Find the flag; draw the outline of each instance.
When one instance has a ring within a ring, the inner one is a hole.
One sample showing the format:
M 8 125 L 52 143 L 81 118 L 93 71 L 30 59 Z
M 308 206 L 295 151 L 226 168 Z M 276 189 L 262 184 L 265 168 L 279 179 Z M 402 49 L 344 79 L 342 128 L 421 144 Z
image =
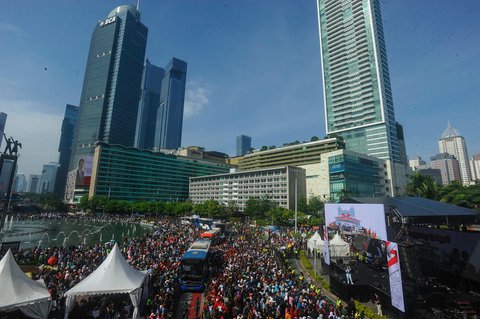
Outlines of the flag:
M 398 251 L 398 247 L 397 243 L 386 241 L 387 260 L 388 264 L 390 287 L 392 305 L 401 311 L 405 312 L 403 291 L 401 274 L 400 265 L 400 261 Z

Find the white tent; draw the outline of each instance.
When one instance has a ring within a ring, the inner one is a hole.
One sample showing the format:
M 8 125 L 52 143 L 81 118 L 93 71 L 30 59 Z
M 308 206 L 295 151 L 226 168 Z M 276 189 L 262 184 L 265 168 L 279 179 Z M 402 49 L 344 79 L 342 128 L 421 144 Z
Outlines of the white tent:
M 75 304 L 75 296 L 113 294 L 128 293 L 134 306 L 133 319 L 139 318 L 139 312 L 138 308 L 142 294 L 143 285 L 147 276 L 146 272 L 139 271 L 131 267 L 121 254 L 121 253 L 116 243 L 112 250 L 107 257 L 99 267 L 87 277 L 65 293 L 66 301 L 65 318 L 68 318 L 68 314 L 73 308 Z
M 314 235 L 310 238 L 308 239 L 307 243 L 307 247 L 311 250 L 313 250 L 315 247 L 315 240 L 316 242 L 316 248 L 322 250 L 323 252 L 323 247 L 324 243 L 321 237 L 317 231 L 315 231 Z
M 32 318 L 44 319 L 48 318 L 50 307 L 51 296 L 44 284 L 28 278 L 15 261 L 10 248 L 0 262 L 0 312 L 8 312 L 20 309 L 23 314 Z
M 333 257 L 344 257 L 349 255 L 350 249 L 350 245 L 342 239 L 340 235 L 337 233 L 332 240 L 331 239 L 329 243 L 330 255 Z

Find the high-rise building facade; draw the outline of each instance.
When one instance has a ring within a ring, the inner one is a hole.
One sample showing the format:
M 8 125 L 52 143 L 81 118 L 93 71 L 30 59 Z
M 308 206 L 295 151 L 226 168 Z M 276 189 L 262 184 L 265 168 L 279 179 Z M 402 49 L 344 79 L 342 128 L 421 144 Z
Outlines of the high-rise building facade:
M 416 171 L 419 169 L 427 168 L 427 164 L 426 161 L 422 160 L 423 159 L 419 156 L 417 156 L 412 159 L 409 160 L 409 164 L 410 168 L 414 171 Z
M 63 198 L 65 189 L 68 172 L 72 150 L 73 141 L 78 114 L 79 107 L 67 103 L 64 116 L 62 123 L 60 140 L 58 150 L 59 154 L 58 167 L 56 175 L 54 188 L 54 192 L 59 198 Z
M 236 137 L 236 156 L 242 156 L 248 153 L 251 147 L 251 137 L 249 136 L 244 135 L 240 135 Z
M 461 182 L 461 173 L 459 163 L 457 159 L 453 155 L 446 153 L 441 153 L 431 157 L 431 165 L 430 163 L 432 169 L 439 169 L 441 173 L 442 184 L 447 185 L 454 181 Z
M 139 105 L 136 130 L 135 143 L 135 148 L 145 149 L 149 149 L 154 147 L 155 132 L 157 113 L 160 103 L 160 95 L 163 77 L 165 72 L 164 69 L 150 63 L 148 59 L 147 60 L 144 68 L 141 89 L 141 97 Z
M 461 135 L 459 131 L 454 128 L 448 123 L 447 127 L 442 134 L 441 138 L 439 140 L 439 149 L 440 153 L 447 153 L 454 156 L 458 161 L 459 166 L 460 170 L 461 181 L 463 185 L 469 185 L 471 181 L 471 176 L 469 163 L 468 158 L 468 154 L 466 144 L 464 139 Z
M 54 186 L 56 178 L 56 174 L 58 165 L 59 164 L 55 162 L 51 162 L 47 164 L 44 164 L 42 169 L 42 173 L 40 177 L 38 192 L 41 194 L 53 192 L 54 190 Z
M 4 134 L 5 126 L 6 126 L 7 114 L 2 112 L 0 112 L 0 147 L 1 147 L 4 137 L 3 138 Z
M 339 135 L 344 138 L 346 149 L 385 160 L 387 168 L 387 178 L 391 191 L 391 196 L 403 195 L 402 191 L 407 181 L 405 174 L 409 172 L 404 145 L 399 146 L 399 138 L 403 140 L 403 129 L 398 135 L 397 128 L 401 129 L 395 119 L 391 87 L 379 0 L 318 0 L 318 13 L 326 127 L 326 131 L 329 136 Z
M 473 155 L 470 161 L 470 168 L 472 176 L 472 180 L 475 181 L 480 181 L 480 154 L 475 154 L 477 155 Z
M 27 185 L 27 178 L 25 174 L 21 173 L 20 173 L 15 176 L 13 187 L 13 191 L 16 192 L 20 193 L 25 192 L 28 190 Z
M 181 146 L 184 106 L 187 66 L 186 62 L 176 58 L 172 58 L 165 68 L 165 73 L 161 87 L 160 102 L 157 114 L 156 126 L 155 133 L 154 148 L 159 149 L 176 149 Z
M 94 155 L 94 144 L 98 141 L 129 146 L 134 145 L 138 109 L 148 29 L 140 20 L 140 12 L 132 5 L 122 5 L 111 11 L 107 18 L 98 22 L 92 36 L 86 68 L 79 109 L 78 119 L 75 134 L 72 158 L 70 162 L 70 169 L 74 168 L 80 158 Z
M 29 174 L 28 191 L 29 192 L 34 193 L 38 193 L 39 184 L 40 178 L 42 176 L 35 174 L 31 174 L 30 176 Z

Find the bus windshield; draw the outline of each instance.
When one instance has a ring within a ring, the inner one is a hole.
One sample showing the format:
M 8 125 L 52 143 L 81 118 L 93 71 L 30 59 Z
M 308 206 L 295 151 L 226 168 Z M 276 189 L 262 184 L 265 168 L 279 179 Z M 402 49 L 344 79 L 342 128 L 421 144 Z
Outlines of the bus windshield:
M 182 277 L 191 278 L 202 277 L 204 273 L 204 261 L 198 260 L 184 260 L 182 263 L 181 269 L 182 273 Z

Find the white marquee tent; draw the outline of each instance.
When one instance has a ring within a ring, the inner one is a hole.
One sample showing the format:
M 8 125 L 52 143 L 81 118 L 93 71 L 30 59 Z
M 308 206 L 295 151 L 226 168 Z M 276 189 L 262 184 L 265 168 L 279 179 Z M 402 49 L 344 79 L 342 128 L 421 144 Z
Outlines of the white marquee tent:
M 11 250 L 9 250 L 0 262 L 0 312 L 8 312 L 20 309 L 24 315 L 37 319 L 44 319 L 48 318 L 50 307 L 51 296 L 43 283 L 28 278 L 15 261 Z
M 323 248 L 324 242 L 321 238 L 321 237 L 317 231 L 315 231 L 314 235 L 310 238 L 308 239 L 307 243 L 307 247 L 311 250 L 313 250 L 315 247 L 315 242 L 316 244 L 316 248 L 319 249 L 321 250 L 319 251 L 323 251 Z
M 67 319 L 69 313 L 73 308 L 75 304 L 75 296 L 112 294 L 119 294 L 128 293 L 134 306 L 133 319 L 139 318 L 139 310 L 138 308 L 142 294 L 143 287 L 147 276 L 146 272 L 139 271 L 131 267 L 121 254 L 117 244 L 116 243 L 112 250 L 107 257 L 99 267 L 87 277 L 65 293 L 66 301 L 65 318 Z
M 344 257 L 349 255 L 350 249 L 350 245 L 342 239 L 340 235 L 337 233 L 332 240 L 331 239 L 329 243 L 330 255 L 333 257 Z

